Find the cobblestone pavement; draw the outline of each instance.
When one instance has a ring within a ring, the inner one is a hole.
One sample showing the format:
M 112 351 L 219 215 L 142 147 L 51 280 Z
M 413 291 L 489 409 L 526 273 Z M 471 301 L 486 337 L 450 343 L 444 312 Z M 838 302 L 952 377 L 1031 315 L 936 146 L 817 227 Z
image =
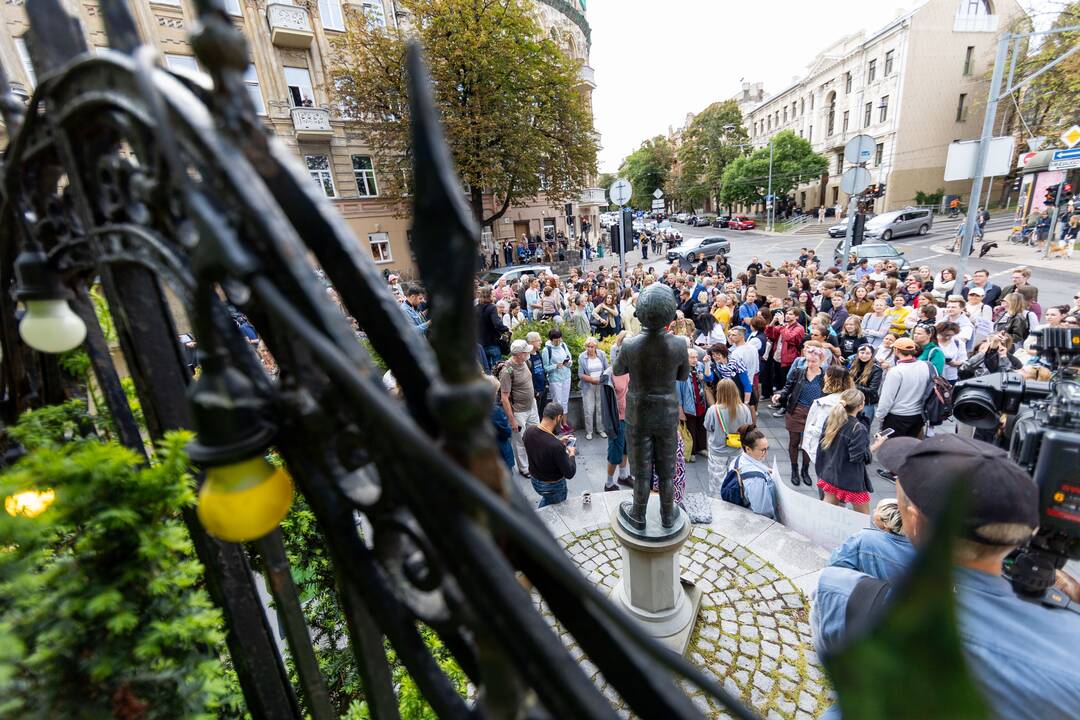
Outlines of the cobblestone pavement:
M 808 615 L 809 603 L 793 582 L 751 550 L 711 529 L 697 526 L 682 551 L 682 576 L 698 585 L 703 591 L 701 608 L 687 658 L 766 718 L 791 720 L 812 720 L 829 705 L 829 687 L 812 647 Z M 618 583 L 621 564 L 619 545 L 609 527 L 566 534 L 558 539 L 570 557 L 593 582 L 610 590 Z M 544 602 L 537 600 L 545 618 L 559 633 L 561 639 L 611 701 L 618 702 L 618 695 L 567 632 L 560 627 Z M 729 718 L 716 700 L 706 697 L 699 689 L 686 681 L 680 683 L 698 708 L 708 717 Z M 620 716 L 629 717 L 625 707 L 620 707 Z

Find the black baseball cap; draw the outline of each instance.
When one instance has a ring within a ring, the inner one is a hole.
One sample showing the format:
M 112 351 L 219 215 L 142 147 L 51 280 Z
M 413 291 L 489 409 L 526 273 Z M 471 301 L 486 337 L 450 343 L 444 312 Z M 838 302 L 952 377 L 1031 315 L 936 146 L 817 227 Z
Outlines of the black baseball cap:
M 973 532 L 980 526 L 995 523 L 1011 523 L 1022 524 L 1035 529 L 1039 524 L 1039 494 L 1035 481 L 1000 448 L 984 442 L 951 434 L 941 434 L 921 441 L 905 437 L 888 439 L 876 454 L 881 465 L 896 475 L 898 483 L 912 503 L 922 512 L 932 518 L 938 517 L 948 497 L 951 479 L 963 483 L 968 493 L 964 527 L 966 537 L 984 543 L 995 544 Z

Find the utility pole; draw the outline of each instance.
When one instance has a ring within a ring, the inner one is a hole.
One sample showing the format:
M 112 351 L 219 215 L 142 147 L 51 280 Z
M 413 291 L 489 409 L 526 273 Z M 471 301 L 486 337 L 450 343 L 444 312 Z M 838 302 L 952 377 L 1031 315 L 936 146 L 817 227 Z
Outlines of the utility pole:
M 767 211 L 766 226 L 767 232 L 772 232 L 773 228 L 773 219 L 774 215 L 775 199 L 772 195 L 772 185 L 773 165 L 774 149 L 773 138 L 770 136 L 769 147 L 770 151 L 769 158 L 768 184 L 767 195 Z
M 957 266 L 957 277 L 962 283 L 966 269 L 968 257 L 972 251 L 976 221 L 976 215 L 979 203 L 995 121 L 1005 63 L 1013 37 L 1010 33 L 1006 33 L 999 40 L 980 140 L 967 215 L 964 221 L 962 241 Z

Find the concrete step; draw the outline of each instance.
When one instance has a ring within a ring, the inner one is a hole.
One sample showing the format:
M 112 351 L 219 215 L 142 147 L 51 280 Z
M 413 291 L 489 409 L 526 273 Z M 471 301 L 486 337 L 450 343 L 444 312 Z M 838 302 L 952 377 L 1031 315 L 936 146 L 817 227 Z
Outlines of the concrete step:
M 799 228 L 792 233 L 794 235 L 826 235 L 829 227 L 835 223 L 831 222 L 819 224 L 815 222 L 812 222 Z

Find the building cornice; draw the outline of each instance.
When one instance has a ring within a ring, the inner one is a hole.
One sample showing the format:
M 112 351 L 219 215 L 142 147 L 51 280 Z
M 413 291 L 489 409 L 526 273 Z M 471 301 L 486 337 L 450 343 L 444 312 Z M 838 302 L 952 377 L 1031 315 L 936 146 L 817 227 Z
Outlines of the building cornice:
M 574 4 L 568 0 L 539 0 L 558 11 L 564 15 L 577 25 L 584 35 L 587 43 L 591 48 L 591 29 L 585 16 Z

